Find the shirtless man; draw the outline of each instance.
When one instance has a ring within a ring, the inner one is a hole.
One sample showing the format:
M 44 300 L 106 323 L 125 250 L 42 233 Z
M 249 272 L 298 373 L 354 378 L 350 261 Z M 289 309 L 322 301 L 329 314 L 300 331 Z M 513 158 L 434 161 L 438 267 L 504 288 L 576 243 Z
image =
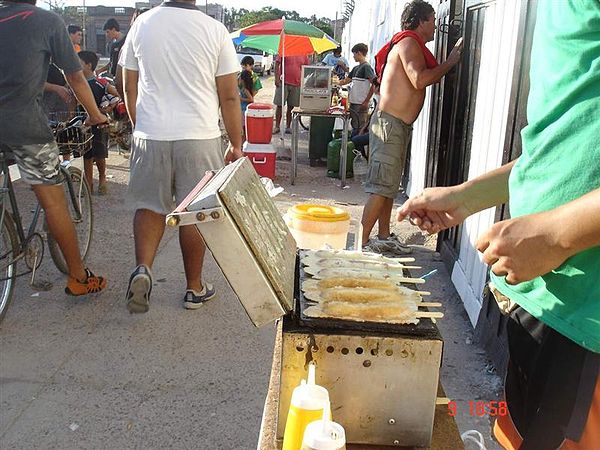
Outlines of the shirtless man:
M 402 15 L 402 32 L 393 38 L 401 40 L 391 48 L 381 80 L 379 106 L 371 121 L 369 170 L 365 190 L 370 196 L 363 211 L 362 220 L 363 231 L 362 244 L 368 250 L 379 252 L 410 252 L 409 248 L 401 244 L 390 231 L 390 221 L 393 202 L 398 192 L 406 158 L 406 152 L 411 140 L 412 124 L 418 116 L 423 106 L 426 87 L 438 82 L 454 66 L 459 62 L 462 49 L 462 39 L 459 40 L 445 62 L 438 65 L 434 57 L 425 46 L 425 43 L 433 40 L 436 27 L 435 22 L 435 11 L 431 5 L 421 0 L 414 0 L 406 5 Z M 376 222 L 378 222 L 378 236 L 369 240 L 370 234 Z

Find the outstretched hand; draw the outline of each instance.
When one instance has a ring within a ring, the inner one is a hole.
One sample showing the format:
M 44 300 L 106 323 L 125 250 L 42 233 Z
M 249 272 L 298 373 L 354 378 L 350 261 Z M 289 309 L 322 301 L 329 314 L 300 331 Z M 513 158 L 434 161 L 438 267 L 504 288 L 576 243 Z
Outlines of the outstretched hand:
M 457 64 L 460 60 L 462 53 L 464 44 L 463 37 L 459 38 L 447 59 L 449 61 L 453 64 Z
M 233 162 L 242 157 L 243 157 L 243 153 L 239 147 L 235 147 L 232 145 L 230 143 L 224 157 L 225 163 L 226 164 L 228 164 Z
M 423 231 L 434 234 L 440 231 L 457 225 L 462 222 L 472 213 L 468 208 L 464 197 L 458 187 L 455 186 L 451 187 L 446 187 L 430 188 L 426 189 L 418 196 L 411 198 L 400 207 L 397 212 L 397 220 L 401 221 L 408 217 L 411 224 L 417 226 Z
M 571 254 L 568 249 L 560 244 L 560 238 L 559 221 L 555 219 L 551 213 L 545 212 L 520 217 L 499 222 L 490 227 L 478 240 L 476 246 L 478 251 L 482 252 L 484 262 L 491 267 L 492 272 L 499 276 L 506 276 L 506 281 L 510 284 L 515 284 L 529 280 L 545 274 L 560 266 Z

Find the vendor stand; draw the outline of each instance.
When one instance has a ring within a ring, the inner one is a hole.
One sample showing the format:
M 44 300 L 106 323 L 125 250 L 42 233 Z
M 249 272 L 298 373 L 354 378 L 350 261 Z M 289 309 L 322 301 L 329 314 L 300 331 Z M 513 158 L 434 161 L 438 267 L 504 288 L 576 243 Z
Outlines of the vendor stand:
M 323 111 L 310 111 L 304 110 L 299 107 L 295 107 L 292 111 L 292 140 L 291 144 L 292 154 L 292 167 L 290 179 L 291 184 L 294 185 L 297 174 L 298 141 L 299 133 L 299 121 L 301 116 L 315 117 L 339 118 L 343 123 L 341 148 L 340 151 L 340 176 L 341 182 L 340 187 L 343 188 L 346 184 L 347 151 L 348 143 L 348 135 L 350 119 L 350 115 L 348 111 L 331 112 Z
M 166 220 L 169 226 L 195 225 L 202 234 L 208 248 L 254 325 L 258 327 L 280 319 L 271 384 L 265 412 L 261 442 L 267 444 L 267 431 L 274 432 L 278 441 L 282 438 L 292 391 L 304 376 L 309 362 L 317 364 L 319 384 L 328 389 L 333 419 L 345 427 L 347 444 L 370 444 L 381 448 L 388 445 L 426 447 L 432 445 L 434 423 L 448 439 L 456 434 L 445 408 L 445 416 L 436 408 L 443 341 L 433 320 L 443 317 L 442 313 L 420 308 L 440 307 L 439 303 L 421 302 L 426 292 L 410 289 L 400 283 L 424 283 L 423 279 L 407 277 L 409 267 L 378 255 L 355 252 L 340 252 L 359 265 L 385 267 L 383 279 L 377 271 L 375 283 L 388 286 L 385 293 L 354 283 L 367 276 L 370 288 L 374 280 L 365 274 L 371 270 L 343 267 L 345 297 L 377 293 L 358 306 L 354 300 L 342 303 L 345 313 L 331 315 L 326 310 L 340 306 L 340 300 L 325 301 L 331 291 L 317 286 L 340 278 L 326 278 L 325 273 L 339 272 L 337 261 L 332 267 L 319 258 L 331 256 L 331 251 L 297 252 L 293 237 L 247 158 L 242 158 L 215 173 L 209 173 Z M 461 448 L 453 442 L 451 449 Z M 334 286 L 335 296 L 341 292 Z

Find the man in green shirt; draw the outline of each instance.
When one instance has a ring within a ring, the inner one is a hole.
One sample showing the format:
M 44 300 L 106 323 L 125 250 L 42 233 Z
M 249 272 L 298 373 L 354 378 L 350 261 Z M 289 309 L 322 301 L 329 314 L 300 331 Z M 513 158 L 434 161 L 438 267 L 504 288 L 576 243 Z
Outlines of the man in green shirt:
M 522 130 L 523 152 L 519 159 L 491 172 L 457 186 L 427 189 L 422 194 L 407 201 L 398 211 L 398 221 L 407 218 L 423 230 L 432 233 L 457 225 L 472 214 L 508 201 L 512 218 L 495 224 L 478 239 L 477 248 L 491 269 L 491 278 L 501 298 L 507 300 L 510 319 L 507 325 L 510 359 L 505 389 L 511 419 L 499 420 L 495 428 L 496 436 L 505 448 L 559 448 L 565 440 L 582 449 L 600 448 L 599 411 L 600 405 L 600 169 L 600 3 L 596 0 L 550 2 L 539 1 L 531 59 L 530 90 L 528 101 L 528 126 Z

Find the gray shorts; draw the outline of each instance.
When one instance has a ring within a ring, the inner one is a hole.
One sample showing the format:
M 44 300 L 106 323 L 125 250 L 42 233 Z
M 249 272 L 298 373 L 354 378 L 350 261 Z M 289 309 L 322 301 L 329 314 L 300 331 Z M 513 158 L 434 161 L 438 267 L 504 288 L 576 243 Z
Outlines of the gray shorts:
M 397 196 L 406 159 L 407 151 L 411 141 L 412 133 L 412 127 L 396 117 L 381 111 L 377 111 L 373 114 L 370 125 L 369 146 L 369 165 L 365 187 L 365 192 L 393 199 Z
M 294 86 L 289 84 L 285 84 L 284 91 L 284 103 L 287 104 L 288 108 L 298 107 L 300 103 L 300 86 Z M 280 84 L 276 89 L 273 102 L 276 106 L 282 106 L 281 103 L 282 89 Z
M 10 144 L 0 144 L 1 147 L 4 152 L 7 159 L 14 157 L 20 172 L 22 180 L 31 185 L 55 185 L 60 183 L 64 180 L 60 174 L 59 150 L 55 140 L 45 144 L 28 144 L 24 145 Z
M 147 209 L 157 213 L 165 215 L 171 213 L 175 208 L 201 180 L 206 171 L 221 169 L 224 165 L 224 153 L 221 138 L 201 140 L 161 141 L 150 140 L 134 137 L 132 144 L 132 151 L 130 159 L 130 177 L 127 198 L 128 203 L 135 209 Z

